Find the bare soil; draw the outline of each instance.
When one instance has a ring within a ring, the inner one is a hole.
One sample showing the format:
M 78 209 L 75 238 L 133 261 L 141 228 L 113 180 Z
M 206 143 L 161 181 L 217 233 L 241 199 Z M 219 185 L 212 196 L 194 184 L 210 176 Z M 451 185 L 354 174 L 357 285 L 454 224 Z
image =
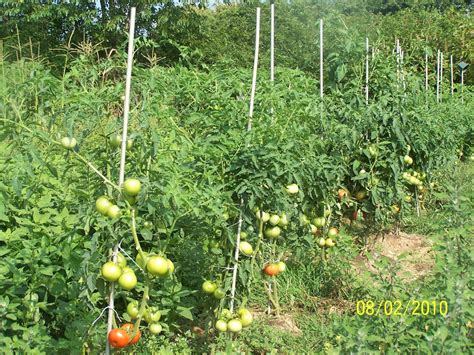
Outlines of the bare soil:
M 391 233 L 380 236 L 376 236 L 372 238 L 367 251 L 371 254 L 371 259 L 364 255 L 360 255 L 353 260 L 353 266 L 358 274 L 368 271 L 371 273 L 378 273 L 377 261 L 384 257 L 388 259 L 398 270 L 396 274 L 400 278 L 406 281 L 415 281 L 424 277 L 432 270 L 434 263 L 434 253 L 432 250 L 431 242 L 425 237 L 420 235 L 401 232 L 397 234 Z

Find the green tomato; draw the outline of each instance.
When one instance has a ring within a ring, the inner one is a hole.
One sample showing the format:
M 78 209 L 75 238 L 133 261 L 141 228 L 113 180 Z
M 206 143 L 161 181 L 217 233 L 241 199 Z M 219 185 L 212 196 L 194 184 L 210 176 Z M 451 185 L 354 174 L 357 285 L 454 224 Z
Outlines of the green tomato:
M 320 247 L 324 247 L 326 244 L 326 242 L 324 238 L 320 238 L 318 242 L 318 244 Z
M 333 227 L 329 228 L 328 232 L 328 236 L 331 237 L 335 237 L 337 236 L 339 232 L 337 228 L 336 227 Z
M 147 323 L 151 323 L 158 322 L 161 318 L 161 312 L 154 307 L 152 307 L 145 312 L 144 317 L 144 318 Z
M 128 150 L 132 148 L 133 144 L 133 140 L 132 139 L 128 139 L 127 142 L 126 147 Z
M 127 271 L 129 272 L 127 272 L 122 273 L 122 274 L 118 280 L 118 284 L 124 289 L 126 290 L 130 290 L 134 288 L 137 284 L 137 278 L 134 272 Z
M 278 225 L 278 226 L 282 227 L 286 227 L 289 223 L 286 213 L 282 213 L 279 220 Z
M 258 210 L 257 210 L 256 214 L 256 218 L 259 220 L 261 219 L 264 223 L 268 222 L 270 218 L 270 215 L 266 212 Z
M 247 239 L 248 235 L 248 233 L 244 231 L 241 231 L 240 237 L 242 241 L 243 240 Z
M 238 313 L 240 317 L 240 322 L 241 320 L 242 327 L 246 327 L 250 325 L 252 323 L 253 319 L 253 317 L 250 311 L 244 308 L 245 309 L 240 309 Z
M 281 228 L 277 226 L 271 228 L 269 228 L 264 231 L 264 235 L 269 238 L 276 238 L 280 236 L 281 232 Z
M 61 143 L 64 148 L 68 150 L 73 150 L 77 144 L 77 142 L 75 138 L 71 137 L 64 137 L 61 139 Z
M 153 227 L 153 223 L 149 221 L 145 221 L 144 224 L 144 228 L 148 229 L 152 229 Z
M 144 252 L 140 253 L 139 252 L 135 259 L 137 264 L 143 269 L 145 269 L 147 264 L 148 258 L 148 253 Z M 145 260 L 143 260 L 142 255 L 143 254 L 145 258 Z
M 238 319 L 232 319 L 227 323 L 227 327 L 230 332 L 235 333 L 239 333 L 242 329 L 242 324 L 240 320 Z
M 228 309 L 224 308 L 223 310 L 222 308 L 221 314 L 221 318 L 225 319 L 226 320 L 230 320 L 233 316 L 232 312 Z
M 101 273 L 104 279 L 110 282 L 114 282 L 118 280 L 122 274 L 122 271 L 120 267 L 116 264 L 111 261 L 109 261 L 104 264 L 101 269 Z
M 251 244 L 245 241 L 241 241 L 239 247 L 240 251 L 244 254 L 248 256 L 253 254 L 253 248 Z
M 104 196 L 100 196 L 96 201 L 96 205 L 95 203 L 96 209 L 96 210 L 101 214 L 105 216 L 108 214 L 108 211 L 112 205 L 112 204 L 108 199 L 108 198 Z
M 127 263 L 127 261 L 121 252 L 117 253 L 117 258 L 116 262 L 122 269 L 126 267 Z
M 291 195 L 296 194 L 299 192 L 299 188 L 297 184 L 291 184 L 287 186 L 286 185 L 286 189 L 287 193 Z
M 285 271 L 286 269 L 286 264 L 282 261 L 281 261 L 276 264 L 280 273 Z
M 152 275 L 159 276 L 166 276 L 169 270 L 169 265 L 167 261 L 168 260 L 163 257 L 159 256 L 151 256 L 148 260 L 147 265 L 147 269 Z
M 111 145 L 111 146 L 116 148 L 120 146 L 122 141 L 122 136 L 117 134 L 118 135 L 112 135 L 109 140 Z
M 171 260 L 167 259 L 168 269 L 168 275 L 170 275 L 174 272 L 175 268 L 174 264 Z
M 310 224 L 310 220 L 308 218 L 305 214 L 301 214 L 303 215 L 300 215 L 300 225 L 303 226 L 308 225 Z
M 311 232 L 313 235 L 317 235 L 318 231 L 318 229 L 315 225 L 311 224 L 310 223 Z
M 220 332 L 226 332 L 227 330 L 227 322 L 221 319 L 219 319 L 216 323 L 215 325 L 216 329 Z
M 110 218 L 115 219 L 121 216 L 121 212 L 120 208 L 116 205 L 111 205 L 107 212 L 107 216 Z
M 122 273 L 127 273 L 129 272 L 134 273 L 134 271 L 131 267 L 125 266 L 123 267 L 122 268 Z
M 413 160 L 409 155 L 405 155 L 403 159 L 404 163 L 407 165 L 411 165 L 413 164 Z
M 139 193 L 141 188 L 141 184 L 139 180 L 131 178 L 126 180 L 125 181 L 123 185 L 123 186 L 125 194 L 129 196 L 135 196 Z
M 221 299 L 225 297 L 225 291 L 220 288 L 218 288 L 214 291 L 213 296 L 217 299 Z
M 131 319 L 135 319 L 137 318 L 139 313 L 138 302 L 136 301 L 131 301 L 127 306 L 127 312 Z
M 149 325 L 149 329 L 152 334 L 157 335 L 162 332 L 162 328 L 161 324 L 157 323 L 153 323 Z
M 335 244 L 334 242 L 331 238 L 327 238 L 325 241 L 325 245 L 328 247 L 332 247 L 336 245 Z
M 205 281 L 204 283 L 203 281 L 202 288 L 203 292 L 204 292 L 207 294 L 212 294 L 216 291 L 217 287 L 217 286 L 214 282 L 210 281 Z
M 274 226 L 278 225 L 280 220 L 280 217 L 277 215 L 271 215 L 270 220 L 269 218 L 269 223 Z
M 313 219 L 313 224 L 317 227 L 324 227 L 326 223 L 325 217 L 318 217 Z

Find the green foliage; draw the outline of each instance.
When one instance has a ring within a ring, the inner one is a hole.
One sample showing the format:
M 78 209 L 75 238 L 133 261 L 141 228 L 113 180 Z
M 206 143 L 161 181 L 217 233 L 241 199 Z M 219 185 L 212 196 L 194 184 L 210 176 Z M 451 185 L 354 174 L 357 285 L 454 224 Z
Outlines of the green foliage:
M 368 212 L 368 224 L 388 226 L 413 212 L 413 203 L 404 203 L 404 196 L 415 192 L 401 177 L 406 170 L 427 173 L 425 199 L 430 202 L 431 182 L 443 183 L 442 176 L 458 163 L 460 152 L 469 153 L 472 146 L 472 94 L 466 90 L 464 105 L 457 95 L 436 106 L 433 95 L 422 91 L 422 84 L 414 72 L 406 71 L 406 92 L 395 81 L 393 61 L 383 60 L 382 52 L 374 61 L 370 104 L 366 106 L 360 92 L 361 54 L 350 42 L 344 57 L 334 57 L 333 90 L 322 102 L 316 92 L 317 82 L 300 70 L 279 69 L 277 82 L 271 87 L 266 79 L 259 79 L 252 130 L 247 133 L 250 70 L 213 67 L 203 71 L 178 66 L 171 68 L 138 66 L 134 70 L 130 133 L 135 143 L 127 152 L 127 177 L 139 177 L 143 186 L 136 203 L 138 236 L 145 251 L 165 253 L 176 265 L 175 275 L 169 279 L 154 279 L 150 303 L 161 311 L 166 326 L 163 334 L 172 350 L 185 350 L 184 338 L 195 323 L 208 330 L 221 309 L 227 306 L 228 298 L 219 301 L 197 292 L 203 279 L 215 279 L 228 294 L 240 200 L 244 200 L 243 219 L 250 243 L 258 244 L 258 227 L 254 207 L 273 213 L 287 212 L 290 223 L 276 243 L 263 242 L 257 259 L 243 259 L 240 265 L 236 306 L 250 302 L 261 305 L 265 278 L 260 271 L 266 262 L 284 259 L 297 272 L 282 274 L 279 283 L 283 305 L 303 300 L 305 308 L 315 310 L 311 295 L 356 300 L 360 296 L 386 297 L 395 287 L 399 297 L 439 295 L 454 303 L 456 295 L 464 293 L 465 285 L 453 285 L 450 277 L 440 275 L 445 265 L 461 276 L 467 273 L 451 256 L 452 244 L 440 245 L 443 255 L 437 265 L 438 278 L 425 290 L 384 283 L 380 290 L 363 288 L 344 272 L 356 249 L 347 228 L 342 228 L 335 249 L 328 251 L 329 258 L 323 257 L 308 227 L 300 225 L 299 218 L 303 213 L 313 218 L 330 209 L 329 226 L 341 227 L 354 211 Z M 61 77 L 54 76 L 46 66 L 36 61 L 2 62 L 1 110 L 0 250 L 2 275 L 0 279 L 2 346 L 10 352 L 52 351 L 65 352 L 84 346 L 94 352 L 102 352 L 105 329 L 100 313 L 107 303 L 107 285 L 98 273 L 117 241 L 128 255 L 135 256 L 127 213 L 115 221 L 99 215 L 94 209 L 96 197 L 107 195 L 126 212 L 128 203 L 78 159 L 90 162 L 113 182 L 117 178 L 120 152 L 109 144 L 109 137 L 120 132 L 124 55 L 112 55 L 100 61 L 92 49 L 70 59 Z M 400 327 L 384 318 L 363 326 L 360 319 L 336 319 L 327 337 L 343 334 L 345 341 L 332 344 L 346 351 L 370 351 L 384 345 L 411 351 L 427 351 L 428 343 L 413 346 L 422 326 L 420 318 L 409 321 L 414 333 L 388 344 L 375 329 L 387 329 L 393 335 Z M 444 326 L 454 336 L 450 339 L 434 320 L 432 351 L 442 351 L 445 345 L 461 351 L 465 346 L 466 330 L 459 325 L 468 320 L 466 308 L 454 308 L 455 319 Z M 279 333 L 264 327 L 258 340 L 246 334 L 241 349 L 269 349 L 264 337 L 275 340 L 275 346 L 292 346 L 297 340 L 277 340 Z M 120 316 L 130 300 L 140 297 L 145 287 L 141 284 L 131 292 L 118 289 L 116 303 Z M 66 151 L 53 142 L 64 136 L 75 137 L 79 143 L 75 151 Z M 367 199 L 338 199 L 337 190 L 345 186 L 350 192 L 367 191 Z M 301 191 L 290 197 L 283 187 L 296 182 Z M 143 343 L 139 349 L 157 349 L 156 338 Z M 220 349 L 232 346 L 223 335 L 214 347 Z M 409 151 L 415 163 L 406 167 L 402 158 Z M 311 341 L 315 350 L 325 343 L 321 338 Z M 209 350 L 208 345 L 196 341 L 196 349 Z M 392 213 L 394 204 L 401 206 L 401 214 Z M 360 330 L 361 342 L 356 341 L 355 330 Z M 339 74 L 345 64 L 348 74 Z M 154 227 L 144 228 L 148 220 Z M 462 340 L 451 343 L 456 335 Z

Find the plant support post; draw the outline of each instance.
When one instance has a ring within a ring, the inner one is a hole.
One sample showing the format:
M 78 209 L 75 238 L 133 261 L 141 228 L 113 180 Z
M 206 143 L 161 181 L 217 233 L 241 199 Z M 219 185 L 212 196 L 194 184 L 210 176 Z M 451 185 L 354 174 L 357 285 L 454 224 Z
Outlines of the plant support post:
M 131 78 L 133 63 L 134 37 L 136 7 L 132 7 L 131 10 L 129 24 L 129 34 L 128 53 L 127 62 L 126 81 L 124 105 L 124 113 L 123 128 L 121 152 L 121 156 L 119 178 L 119 187 L 121 187 L 124 181 L 125 169 L 126 149 L 127 139 L 128 121 L 130 101 L 130 96 Z M 111 283 L 110 289 L 108 309 L 107 336 L 112 329 L 114 314 L 115 283 Z M 118 249 L 118 245 L 115 245 L 113 255 L 113 261 L 116 262 Z M 107 338 L 106 341 L 106 355 L 110 354 L 110 345 Z
M 454 92 L 454 77 L 453 60 L 453 55 L 450 55 L 450 88 L 451 96 L 453 96 Z
M 367 36 L 366 39 L 366 57 L 365 70 L 365 95 L 366 103 L 368 106 L 369 94 L 369 40 Z
M 247 131 L 250 131 L 252 127 L 252 121 L 254 106 L 254 102 L 256 89 L 256 85 L 258 64 L 259 48 L 260 26 L 260 9 L 261 8 L 257 7 L 256 12 L 256 27 L 255 44 L 254 63 L 252 81 L 251 95 L 250 99 L 249 116 Z M 232 279 L 230 303 L 229 308 L 232 313 L 234 309 L 235 298 L 235 294 L 237 281 L 238 270 L 238 266 L 240 247 L 240 242 L 243 219 L 242 213 L 244 202 L 243 198 L 241 198 L 240 203 L 240 209 L 237 232 L 236 240 L 236 244 L 234 256 L 235 261 L 234 262 Z
M 323 77 L 324 79 L 323 70 L 323 52 L 324 54 L 323 47 L 323 19 L 320 19 L 320 97 L 323 98 L 324 88 Z
M 439 92 L 439 100 L 441 103 L 442 99 L 442 92 L 443 74 L 443 54 L 444 53 L 440 52 L 440 75 Z
M 437 57 L 436 74 L 436 99 L 439 104 L 439 92 L 440 94 L 439 87 L 439 77 L 440 69 L 439 71 L 440 65 L 440 50 L 438 50 L 437 53 Z
M 425 53 L 425 91 L 428 91 L 428 83 L 429 85 L 428 78 L 428 55 L 429 54 Z

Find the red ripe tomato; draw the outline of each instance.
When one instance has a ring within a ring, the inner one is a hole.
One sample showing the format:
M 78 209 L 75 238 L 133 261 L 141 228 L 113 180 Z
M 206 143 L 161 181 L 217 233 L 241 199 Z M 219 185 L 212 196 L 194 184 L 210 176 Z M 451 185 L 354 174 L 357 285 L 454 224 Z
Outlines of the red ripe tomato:
M 127 333 L 124 329 L 115 328 L 110 331 L 108 336 L 108 340 L 110 344 L 113 348 L 122 348 L 126 347 L 129 343 L 129 337 Z
M 122 325 L 121 329 L 124 329 L 127 333 L 130 338 L 133 334 L 134 330 L 134 325 L 131 323 L 127 323 L 123 325 Z M 138 330 L 135 336 L 130 340 L 128 344 L 131 345 L 136 344 L 139 340 L 141 338 L 141 334 L 140 330 Z
M 264 273 L 269 276 L 276 276 L 280 271 L 280 269 L 278 265 L 273 263 L 266 265 L 263 270 Z

